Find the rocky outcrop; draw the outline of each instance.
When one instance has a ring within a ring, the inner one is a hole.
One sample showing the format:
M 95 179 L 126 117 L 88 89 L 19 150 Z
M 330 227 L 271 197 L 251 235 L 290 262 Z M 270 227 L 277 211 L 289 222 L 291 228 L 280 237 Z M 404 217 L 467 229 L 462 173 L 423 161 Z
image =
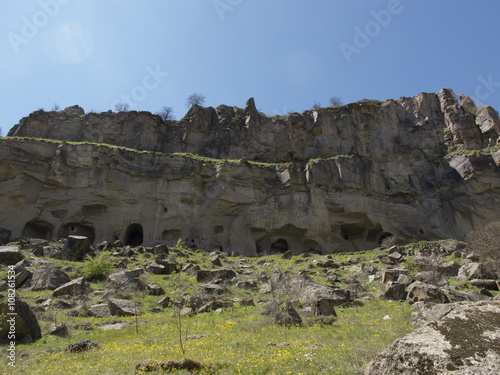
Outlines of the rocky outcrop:
M 428 323 L 406 336 L 397 340 L 388 348 L 377 356 L 360 371 L 358 375 L 421 374 L 442 374 L 446 373 L 467 374 L 495 374 L 500 373 L 500 305 L 480 302 L 475 304 L 471 303 L 447 305 L 445 310 L 437 311 L 434 315 L 440 319 Z
M 10 319 L 14 319 L 15 323 L 15 329 L 12 330 L 12 328 L 8 319 L 3 319 L 0 328 L 0 342 L 4 341 L 9 342 L 11 341 L 9 333 L 15 332 L 15 341 L 18 343 L 30 343 L 41 338 L 41 330 L 37 318 L 27 303 L 17 298 L 15 300 L 15 316 L 8 316 L 9 311 L 7 301 L 0 303 L 0 316 L 8 317 Z
M 224 106 L 213 108 L 194 107 L 178 122 L 164 122 L 157 116 L 144 112 L 85 114 L 77 107 L 58 112 L 34 112 L 12 129 L 8 136 L 46 138 L 42 139 L 0 138 L 0 230 L 14 238 L 21 236 L 55 239 L 71 235 L 86 236 L 91 243 L 118 239 L 128 246 L 166 244 L 173 247 L 181 237 L 191 247 L 250 255 L 291 250 L 295 254 L 306 251 L 324 252 L 363 250 L 375 247 L 387 236 L 393 235 L 403 240 L 465 239 L 467 233 L 497 219 L 500 184 L 498 145 L 498 114 L 492 109 L 477 109 L 463 96 L 463 107 L 451 90 L 441 90 L 438 95 L 423 93 L 415 97 L 383 102 L 365 100 L 344 106 L 330 107 L 282 116 L 269 117 L 257 112 L 251 100 L 244 109 Z

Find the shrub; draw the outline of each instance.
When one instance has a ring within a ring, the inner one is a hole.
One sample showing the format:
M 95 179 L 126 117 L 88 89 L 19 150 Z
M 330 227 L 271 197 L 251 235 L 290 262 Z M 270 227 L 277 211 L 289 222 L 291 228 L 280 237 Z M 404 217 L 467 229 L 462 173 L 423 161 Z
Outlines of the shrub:
M 108 277 L 112 271 L 113 265 L 112 263 L 105 260 L 109 253 L 110 252 L 104 252 L 96 258 L 91 258 L 88 254 L 87 257 L 88 263 L 84 267 L 83 272 L 88 280 L 102 280 Z

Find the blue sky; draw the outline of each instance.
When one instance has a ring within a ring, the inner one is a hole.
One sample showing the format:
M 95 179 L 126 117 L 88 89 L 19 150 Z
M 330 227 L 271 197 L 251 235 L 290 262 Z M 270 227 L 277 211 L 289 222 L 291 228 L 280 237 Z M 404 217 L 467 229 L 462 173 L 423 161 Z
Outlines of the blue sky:
M 206 96 L 205 106 L 232 105 L 243 107 L 248 97 L 254 97 L 258 109 L 270 115 L 309 109 L 316 101 L 326 106 L 330 97 L 339 95 L 345 104 L 365 98 L 382 100 L 416 95 L 421 92 L 435 92 L 444 87 L 473 96 L 484 104 L 500 109 L 500 73 L 499 30 L 500 1 L 496 0 L 365 0 L 4 0 L 0 0 L 0 125 L 4 134 L 23 117 L 40 108 L 50 110 L 56 102 L 61 108 L 77 104 L 86 110 L 107 111 L 118 101 L 129 101 L 131 109 L 158 112 L 164 104 L 173 107 L 175 117 L 180 120 L 187 111 L 185 100 L 191 93 L 199 92 Z

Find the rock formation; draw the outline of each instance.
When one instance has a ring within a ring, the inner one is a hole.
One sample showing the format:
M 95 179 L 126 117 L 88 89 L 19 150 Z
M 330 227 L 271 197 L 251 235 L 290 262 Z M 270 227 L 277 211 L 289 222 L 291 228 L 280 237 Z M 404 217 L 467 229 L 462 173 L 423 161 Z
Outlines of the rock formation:
M 6 241 L 22 236 L 52 240 L 71 235 L 86 236 L 92 242 L 121 240 L 125 245 L 175 244 L 180 237 L 190 246 L 210 250 L 217 249 L 251 256 L 274 251 L 297 253 L 310 250 L 327 252 L 360 250 L 374 248 L 385 238 L 392 235 L 402 240 L 466 239 L 467 233 L 497 219 L 500 202 L 500 149 L 498 142 L 500 123 L 497 112 L 491 107 L 477 109 L 467 95 L 458 100 L 450 89 L 442 89 L 439 94 L 423 93 L 413 98 L 384 101 L 363 100 L 349 105 L 323 108 L 280 116 L 269 117 L 256 111 L 253 99 L 249 100 L 244 109 L 225 106 L 204 108 L 194 105 L 181 121 L 165 121 L 149 112 L 88 113 L 76 106 L 57 112 L 38 111 L 21 120 L 0 143 L 0 240 Z
M 498 303 L 481 302 L 477 303 L 462 303 L 451 305 L 439 320 L 430 322 L 406 336 L 397 340 L 388 348 L 377 356 L 360 371 L 357 375 L 412 374 L 498 374 L 500 370 L 500 309 Z M 439 307 L 444 305 L 435 305 Z

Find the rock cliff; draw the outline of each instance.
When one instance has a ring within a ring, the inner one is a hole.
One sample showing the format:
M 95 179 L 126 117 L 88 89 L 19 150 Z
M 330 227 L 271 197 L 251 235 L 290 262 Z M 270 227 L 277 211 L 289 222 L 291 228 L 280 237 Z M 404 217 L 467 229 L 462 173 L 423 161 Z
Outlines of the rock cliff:
M 500 122 L 497 111 L 490 107 L 478 109 L 465 94 L 459 101 L 450 89 L 443 89 L 438 94 L 422 93 L 413 98 L 384 101 L 363 100 L 352 104 L 272 117 L 259 113 L 252 98 L 242 108 L 224 106 L 204 108 L 194 105 L 181 121 L 165 121 L 149 112 L 88 113 L 76 106 L 57 112 L 38 111 L 21 120 L 0 143 L 0 241 L 23 236 L 55 239 L 73 234 L 86 236 L 95 241 L 119 239 L 130 245 L 165 243 L 173 245 L 181 237 L 188 245 L 209 250 L 216 249 L 248 255 L 291 249 L 295 253 L 310 250 L 326 252 L 360 250 L 376 247 L 385 237 L 393 235 L 402 240 L 425 240 L 445 238 L 465 239 L 468 233 L 498 218 L 500 203 Z

